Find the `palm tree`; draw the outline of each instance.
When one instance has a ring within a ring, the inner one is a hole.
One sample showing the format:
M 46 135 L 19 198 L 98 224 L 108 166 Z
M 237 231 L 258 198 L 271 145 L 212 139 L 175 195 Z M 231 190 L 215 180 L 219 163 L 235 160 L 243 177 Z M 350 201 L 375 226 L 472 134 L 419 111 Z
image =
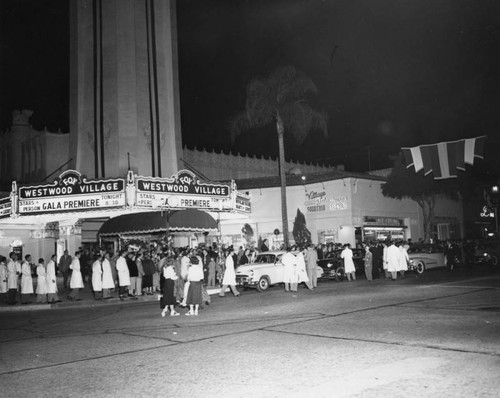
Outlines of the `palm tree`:
M 258 78 L 250 82 L 247 87 L 247 94 L 245 110 L 233 118 L 229 123 L 233 142 L 236 136 L 249 129 L 263 127 L 272 123 L 276 124 L 279 148 L 279 171 L 281 186 L 282 227 L 285 246 L 288 246 L 288 224 L 286 194 L 285 154 L 284 143 L 284 136 L 285 132 L 292 134 L 299 144 L 303 142 L 310 130 L 314 128 L 320 129 L 326 136 L 327 132 L 326 125 L 327 118 L 326 113 L 315 110 L 308 103 L 306 99 L 308 94 L 316 94 L 317 88 L 313 81 L 307 76 L 301 73 L 292 66 L 286 66 L 275 71 L 267 78 Z

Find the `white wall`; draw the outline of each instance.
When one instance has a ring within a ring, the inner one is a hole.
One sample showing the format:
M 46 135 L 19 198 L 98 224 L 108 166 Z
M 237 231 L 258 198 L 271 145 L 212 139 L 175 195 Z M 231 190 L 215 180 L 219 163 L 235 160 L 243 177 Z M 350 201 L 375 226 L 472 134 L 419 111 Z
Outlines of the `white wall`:
M 298 208 L 305 215 L 307 227 L 311 232 L 313 242 L 317 244 L 319 231 L 332 230 L 339 243 L 348 243 L 355 244 L 354 228 L 363 226 L 365 222 L 364 216 L 396 218 L 402 220 L 406 228 L 406 237 L 415 240 L 424 236 L 422 213 L 417 203 L 409 199 L 398 200 L 384 197 L 381 188 L 383 181 L 351 178 L 329 181 L 322 183 L 306 184 L 302 186 L 287 187 L 287 206 L 289 231 L 293 231 L 293 224 Z M 255 227 L 256 239 L 261 235 L 272 234 L 277 227 L 282 232 L 280 186 L 271 188 L 255 189 L 249 190 L 252 212 L 248 217 L 244 216 L 230 220 L 221 220 L 221 234 L 238 234 L 245 221 Z M 441 198 L 436 205 L 436 215 L 443 217 L 455 217 L 461 224 L 463 219 L 461 203 L 451 201 Z M 314 211 L 314 205 L 310 207 L 311 203 L 317 203 L 323 205 L 319 211 Z M 315 198 L 324 197 L 316 202 Z

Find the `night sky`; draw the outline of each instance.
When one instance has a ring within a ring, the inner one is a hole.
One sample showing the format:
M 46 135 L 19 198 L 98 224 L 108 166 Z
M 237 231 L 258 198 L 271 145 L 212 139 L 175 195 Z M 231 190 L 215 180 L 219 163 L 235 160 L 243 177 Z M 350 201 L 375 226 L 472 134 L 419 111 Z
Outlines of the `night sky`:
M 311 101 L 317 109 L 325 109 L 329 117 L 327 140 L 314 131 L 300 147 L 291 138 L 286 138 L 287 156 L 295 159 L 345 165 L 349 169 L 359 171 L 391 166 L 389 155 L 397 153 L 401 146 L 411 146 L 487 134 L 490 149 L 499 141 L 500 111 L 500 1 L 464 0 L 368 0 L 364 1 L 178 0 L 179 63 L 183 141 L 186 146 L 252 154 L 277 155 L 277 140 L 273 126 L 241 136 L 231 145 L 227 125 L 229 118 L 244 108 L 246 84 L 253 78 L 266 76 L 279 66 L 292 65 L 311 77 L 318 87 L 318 95 Z M 9 127 L 12 109 L 28 108 L 35 111 L 32 121 L 35 128 L 68 131 L 68 63 L 68 0 L 1 0 L 0 51 L 1 132 Z

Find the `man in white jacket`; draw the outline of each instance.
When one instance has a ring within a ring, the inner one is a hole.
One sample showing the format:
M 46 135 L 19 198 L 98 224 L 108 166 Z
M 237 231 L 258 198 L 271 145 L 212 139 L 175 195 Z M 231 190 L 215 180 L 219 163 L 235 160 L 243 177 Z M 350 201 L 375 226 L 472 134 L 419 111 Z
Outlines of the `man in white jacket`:
M 285 291 L 289 291 L 296 292 L 298 283 L 297 268 L 297 260 L 295 256 L 291 251 L 291 247 L 287 247 L 287 252 L 282 256 L 281 261 L 283 265 L 283 279 L 284 283 Z
M 119 296 L 121 300 L 124 300 L 128 294 L 127 290 L 131 283 L 129 269 L 127 265 L 126 258 L 128 251 L 126 250 L 122 250 L 119 257 L 116 262 L 116 268 L 118 276 L 119 286 Z
M 399 261 L 400 253 L 398 248 L 393 241 L 392 241 L 387 249 L 387 269 L 390 273 L 393 281 L 397 279 L 397 272 L 399 268 Z
M 17 258 L 17 254 L 11 251 L 10 258 L 7 264 L 7 282 L 8 288 L 7 297 L 8 303 L 12 305 L 16 303 L 17 295 L 18 291 L 19 277 L 21 274 L 21 266 Z
M 53 254 L 50 261 L 48 263 L 46 269 L 46 279 L 47 295 L 48 293 L 47 299 L 49 303 L 61 302 L 57 294 L 58 290 L 57 285 L 56 268 L 56 264 L 57 258 L 56 254 Z
M 30 296 L 34 293 L 32 276 L 31 273 L 32 272 L 31 267 L 31 255 L 27 254 L 25 257 L 25 261 L 21 264 L 21 304 L 27 304 L 31 302 Z

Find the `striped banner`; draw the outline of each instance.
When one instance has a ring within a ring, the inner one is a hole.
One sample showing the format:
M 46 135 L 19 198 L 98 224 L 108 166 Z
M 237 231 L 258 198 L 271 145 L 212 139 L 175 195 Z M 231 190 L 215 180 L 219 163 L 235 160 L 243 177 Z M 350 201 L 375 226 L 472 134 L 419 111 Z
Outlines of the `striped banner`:
M 445 142 L 408 148 L 402 148 L 403 154 L 408 168 L 414 166 L 416 172 L 423 170 L 425 175 L 432 173 L 435 179 L 439 179 L 454 178 L 458 176 L 458 170 L 464 171 L 466 164 L 473 165 L 475 158 L 479 158 L 483 159 L 486 136 L 478 137 L 449 142 Z

